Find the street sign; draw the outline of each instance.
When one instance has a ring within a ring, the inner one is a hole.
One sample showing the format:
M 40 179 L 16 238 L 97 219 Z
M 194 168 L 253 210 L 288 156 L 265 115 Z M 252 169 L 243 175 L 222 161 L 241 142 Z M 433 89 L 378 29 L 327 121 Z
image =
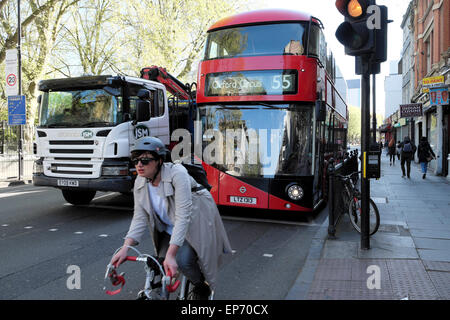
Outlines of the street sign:
M 6 50 L 5 67 L 5 83 L 6 81 L 5 90 L 6 96 L 16 96 L 19 94 L 18 81 L 18 53 L 17 49 L 10 49 Z
M 420 103 L 417 103 L 413 104 L 408 104 L 400 105 L 400 116 L 401 118 L 414 117 L 418 117 L 423 115 L 422 104 Z
M 26 108 L 25 97 L 24 95 L 20 96 L 15 95 L 17 96 L 8 96 L 8 125 L 25 125 L 26 123 Z

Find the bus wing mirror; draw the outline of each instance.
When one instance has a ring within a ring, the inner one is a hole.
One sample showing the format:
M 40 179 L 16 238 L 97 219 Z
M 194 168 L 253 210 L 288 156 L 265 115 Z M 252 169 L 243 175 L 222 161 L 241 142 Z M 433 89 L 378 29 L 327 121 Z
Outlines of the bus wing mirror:
M 136 121 L 139 122 L 146 121 L 150 119 L 150 103 L 147 101 L 142 100 L 138 99 L 136 103 Z
M 326 105 L 325 101 L 320 100 L 316 100 L 315 110 L 316 114 L 316 121 L 325 121 L 326 119 Z

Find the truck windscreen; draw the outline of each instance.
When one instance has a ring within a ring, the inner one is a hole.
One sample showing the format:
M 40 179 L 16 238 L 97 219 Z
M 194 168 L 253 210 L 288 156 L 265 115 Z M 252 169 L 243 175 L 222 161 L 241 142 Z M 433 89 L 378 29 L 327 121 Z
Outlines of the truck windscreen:
M 53 91 L 44 92 L 41 103 L 40 112 L 40 126 L 45 127 L 99 127 L 114 126 L 123 121 L 123 113 L 122 98 L 111 95 L 101 88 L 98 89 Z

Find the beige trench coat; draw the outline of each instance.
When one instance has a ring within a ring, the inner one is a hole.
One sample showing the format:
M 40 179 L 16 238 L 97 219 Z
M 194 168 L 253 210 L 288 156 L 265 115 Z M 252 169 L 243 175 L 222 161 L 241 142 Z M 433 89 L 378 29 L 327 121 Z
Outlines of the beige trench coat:
M 223 253 L 232 253 L 228 238 L 216 205 L 210 193 L 205 189 L 195 192 L 190 191 L 194 187 L 199 186 L 195 180 L 188 174 L 186 168 L 180 164 L 163 163 L 161 170 L 161 178 L 162 188 L 159 188 L 159 196 L 164 198 L 169 218 L 174 225 L 173 231 L 169 243 L 181 246 L 186 239 L 196 252 L 199 258 L 199 265 L 206 280 L 214 291 L 216 284 L 218 271 Z M 160 245 L 157 231 L 162 231 L 163 227 L 152 207 L 149 197 L 146 177 L 137 177 L 134 186 L 134 215 L 126 238 L 133 238 L 137 245 L 146 229 L 150 229 L 155 251 L 160 257 L 166 253 L 160 252 Z

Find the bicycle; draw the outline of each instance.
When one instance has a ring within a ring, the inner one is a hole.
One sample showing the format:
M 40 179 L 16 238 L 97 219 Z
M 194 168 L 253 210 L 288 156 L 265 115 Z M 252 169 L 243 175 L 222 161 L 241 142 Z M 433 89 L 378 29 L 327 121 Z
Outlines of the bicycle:
M 357 174 L 362 172 L 354 172 L 350 174 L 345 176 L 337 174 L 336 173 L 336 177 L 342 179 L 344 187 L 342 191 L 343 202 L 347 206 L 348 210 L 347 212 L 349 216 L 351 223 L 355 230 L 361 233 L 361 216 L 362 212 L 361 203 L 361 195 L 360 191 L 356 188 Z M 369 219 L 370 223 L 369 234 L 372 235 L 376 233 L 379 227 L 380 223 L 380 218 L 379 211 L 375 203 L 372 199 L 369 199 Z
M 169 300 L 170 294 L 176 292 L 180 286 L 180 289 L 176 298 L 178 300 L 193 300 L 192 290 L 194 285 L 188 280 L 186 276 L 182 275 L 181 280 L 177 280 L 170 274 L 170 270 L 166 275 L 162 265 L 164 258 L 140 253 L 136 248 L 128 247 L 134 250 L 137 254 L 137 256 L 127 256 L 125 261 L 144 262 L 144 268 L 146 275 L 144 289 L 139 291 L 137 295 L 137 300 Z M 104 289 L 107 295 L 114 295 L 119 293 L 125 284 L 124 273 L 117 274 L 117 264 L 112 265 L 108 263 L 105 275 L 105 280 L 109 278 L 113 286 L 120 286 L 120 288 L 113 290 L 106 290 L 106 285 Z M 214 291 L 212 292 L 208 300 L 213 300 Z M 120 247 L 115 251 L 114 255 L 123 247 Z

